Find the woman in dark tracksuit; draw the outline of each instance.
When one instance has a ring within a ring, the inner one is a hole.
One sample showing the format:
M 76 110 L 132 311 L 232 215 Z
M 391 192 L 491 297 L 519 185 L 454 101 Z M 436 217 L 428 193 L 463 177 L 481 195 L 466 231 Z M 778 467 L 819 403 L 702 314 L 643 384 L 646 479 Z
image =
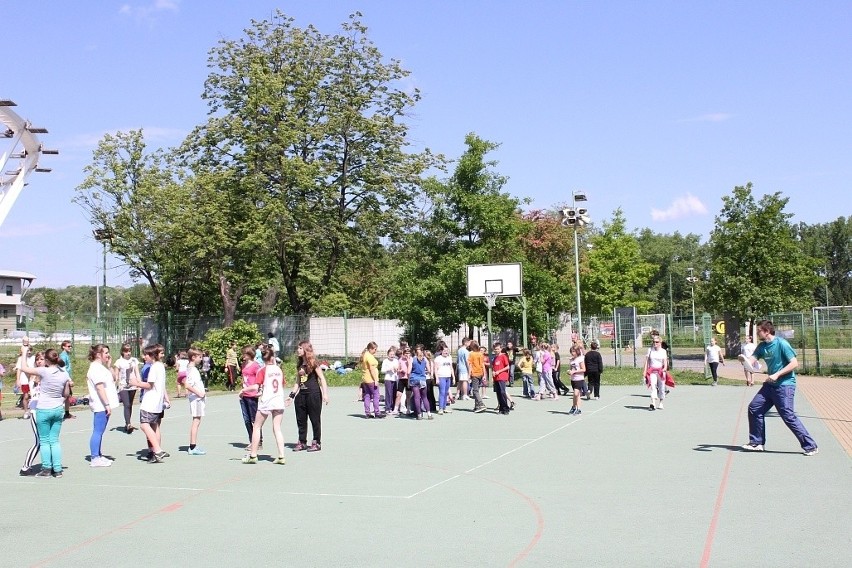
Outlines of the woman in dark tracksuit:
M 307 341 L 303 341 L 298 346 L 298 359 L 297 364 L 298 380 L 289 396 L 294 400 L 298 434 L 298 442 L 292 451 L 299 451 L 306 450 L 310 452 L 321 450 L 321 417 L 322 405 L 329 402 L 327 385 L 323 371 L 315 357 L 312 345 Z M 313 437 L 311 445 L 307 446 L 307 420 L 310 419 Z
M 589 386 L 589 393 L 587 398 L 599 399 L 600 393 L 600 381 L 604 366 L 602 357 L 598 349 L 599 345 L 596 341 L 592 341 L 590 345 L 591 349 L 585 353 L 584 357 L 586 370 L 586 376 Z

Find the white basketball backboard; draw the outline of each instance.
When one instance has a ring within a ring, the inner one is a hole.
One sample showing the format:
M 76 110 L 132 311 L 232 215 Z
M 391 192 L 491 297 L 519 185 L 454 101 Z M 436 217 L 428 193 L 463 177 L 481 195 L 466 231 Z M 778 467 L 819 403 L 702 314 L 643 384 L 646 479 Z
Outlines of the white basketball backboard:
M 507 264 L 467 265 L 467 277 L 468 297 L 484 297 L 488 294 L 495 294 L 503 297 L 510 296 L 522 296 L 522 263 L 505 263 Z

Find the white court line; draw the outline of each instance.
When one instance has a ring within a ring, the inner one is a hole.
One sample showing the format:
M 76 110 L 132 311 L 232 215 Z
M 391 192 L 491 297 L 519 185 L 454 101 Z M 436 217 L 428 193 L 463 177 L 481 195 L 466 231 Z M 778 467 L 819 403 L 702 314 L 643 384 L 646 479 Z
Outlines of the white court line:
M 585 413 L 575 420 L 566 423 L 536 438 L 509 438 L 504 441 L 524 441 L 524 443 L 512 449 L 467 470 L 460 474 L 456 474 L 409 495 L 383 495 L 330 493 L 320 492 L 301 492 L 281 491 L 272 493 L 279 495 L 318 497 L 406 500 L 412 499 L 484 467 L 555 434 L 568 427 L 596 414 L 633 395 L 625 395 L 600 408 L 589 413 Z M 71 483 L 72 486 L 123 489 L 136 489 L 143 490 L 150 489 L 199 492 L 210 491 L 206 488 L 130 485 Z M 25 478 L 18 480 L 0 480 L 0 485 L 39 485 L 32 480 Z M 244 488 L 236 489 L 223 489 L 212 490 L 216 493 L 245 493 Z M 90 430 L 81 430 L 73 433 L 90 432 Z M 484 439 L 475 439 L 475 441 L 484 441 Z M 501 441 L 491 439 L 485 441 Z M 264 494 L 270 494 L 267 489 Z
M 458 474 L 444 480 L 411 495 L 409 498 L 423 494 L 437 487 L 460 477 L 463 475 L 467 475 L 479 469 L 495 462 L 520 450 L 528 446 L 538 442 L 568 427 L 581 421 L 587 416 L 591 416 L 625 399 L 631 395 L 625 395 L 602 407 L 590 413 L 581 415 L 582 416 L 557 428 L 508 451 L 463 472 L 463 474 Z

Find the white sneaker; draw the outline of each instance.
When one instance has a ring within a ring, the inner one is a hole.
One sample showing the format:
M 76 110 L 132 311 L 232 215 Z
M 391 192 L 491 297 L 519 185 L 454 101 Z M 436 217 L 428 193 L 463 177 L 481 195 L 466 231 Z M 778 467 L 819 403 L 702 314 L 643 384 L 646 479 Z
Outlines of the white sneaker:
M 451 413 L 453 412 L 451 408 L 447 407 L 444 410 L 445 413 Z
M 664 409 L 664 405 L 662 401 L 660 401 L 659 405 L 656 407 L 659 409 Z
M 102 456 L 98 456 L 91 459 L 90 467 L 109 467 L 113 464 L 111 461 Z
M 741 446 L 742 449 L 748 451 L 760 452 L 764 451 L 764 446 L 759 444 L 754 444 L 748 443 Z

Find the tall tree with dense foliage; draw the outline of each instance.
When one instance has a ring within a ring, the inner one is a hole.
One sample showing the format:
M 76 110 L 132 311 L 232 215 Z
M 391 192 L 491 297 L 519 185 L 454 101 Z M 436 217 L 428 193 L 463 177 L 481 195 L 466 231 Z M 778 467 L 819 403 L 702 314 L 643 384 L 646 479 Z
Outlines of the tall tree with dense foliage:
M 792 215 L 784 211 L 788 201 L 780 192 L 764 195 L 758 200 L 754 198 L 752 183 L 735 187 L 731 195 L 723 197 L 723 206 L 709 240 L 710 266 L 706 283 L 700 287 L 702 299 L 707 308 L 717 313 L 729 312 L 742 318 L 767 316 L 772 313 L 807 309 L 812 306 L 814 289 L 819 280 L 815 273 L 818 263 L 804 253 L 795 240 L 795 232 L 790 222 Z
M 801 222 L 796 228 L 797 238 L 804 253 L 816 260 L 821 279 L 814 291 L 813 300 L 815 304 L 841 306 L 852 304 L 852 216 L 846 218 L 842 216 L 831 222 L 808 225 Z
M 187 195 L 164 151 L 160 150 L 149 152 L 141 129 L 105 135 L 93 153 L 92 162 L 85 167 L 86 178 L 76 189 L 74 200 L 84 211 L 93 228 L 103 230 L 110 236 L 107 242 L 108 250 L 123 261 L 130 270 L 131 277 L 143 279 L 150 285 L 158 313 L 162 316 L 168 311 L 185 312 L 188 308 L 197 313 L 215 310 L 215 302 L 210 302 L 211 292 L 208 279 L 192 267 L 193 250 L 183 237 L 192 223 L 204 221 L 184 214 Z
M 602 222 L 602 230 L 590 238 L 591 249 L 586 256 L 586 262 L 582 269 L 581 284 L 581 298 L 584 312 L 588 314 L 610 314 L 615 307 L 636 306 L 640 313 L 646 313 L 652 308 L 653 304 L 644 293 L 655 271 L 655 266 L 643 259 L 637 237 L 626 230 L 626 220 L 621 208 L 614 210 L 612 220 Z
M 656 268 L 644 296 L 653 303 L 651 311 L 655 313 L 664 313 L 685 314 L 691 310 L 691 300 L 690 287 L 687 279 L 690 275 L 689 267 L 693 269 L 692 274 L 703 274 L 708 266 L 706 245 L 701 244 L 699 235 L 693 234 L 682 235 L 678 232 L 671 234 L 654 233 L 651 228 L 641 229 L 637 237 L 642 258 Z
M 565 277 L 567 265 L 564 256 L 568 231 L 559 225 L 554 216 L 537 212 L 524 215 L 519 210 L 522 201 L 502 191 L 507 179 L 495 171 L 496 163 L 487 156 L 500 146 L 470 133 L 465 137 L 466 150 L 457 162 L 452 176 L 444 182 L 432 178 L 426 185 L 429 201 L 418 216 L 420 220 L 395 255 L 399 259 L 393 281 L 394 291 L 387 299 L 388 311 L 406 323 L 419 340 L 426 340 L 438 330 L 449 332 L 466 323 L 471 325 L 484 323 L 487 310 L 481 299 L 467 298 L 467 265 L 522 262 L 524 293 L 528 300 L 528 323 L 531 330 L 541 333 L 546 329 L 547 314 L 557 315 L 571 306 L 571 280 Z M 496 327 L 520 329 L 522 308 L 519 301 L 506 298 L 498 302 L 492 314 L 492 322 Z
M 410 223 L 408 205 L 419 193 L 422 172 L 434 163 L 430 152 L 409 153 L 408 127 L 404 119 L 421 96 L 418 91 L 404 88 L 409 72 L 396 60 L 386 61 L 370 39 L 358 13 L 352 15 L 337 35 L 325 35 L 312 26 L 300 28 L 279 10 L 270 20 L 253 21 L 242 38 L 221 40 L 210 52 L 210 69 L 203 95 L 209 106 L 209 120 L 195 131 L 183 147 L 197 167 L 232 171 L 237 188 L 256 206 L 252 219 L 270 230 L 269 252 L 281 275 L 290 311 L 305 314 L 329 292 L 344 263 L 361 261 L 365 277 L 372 277 L 368 253 L 385 239 L 396 240 Z

